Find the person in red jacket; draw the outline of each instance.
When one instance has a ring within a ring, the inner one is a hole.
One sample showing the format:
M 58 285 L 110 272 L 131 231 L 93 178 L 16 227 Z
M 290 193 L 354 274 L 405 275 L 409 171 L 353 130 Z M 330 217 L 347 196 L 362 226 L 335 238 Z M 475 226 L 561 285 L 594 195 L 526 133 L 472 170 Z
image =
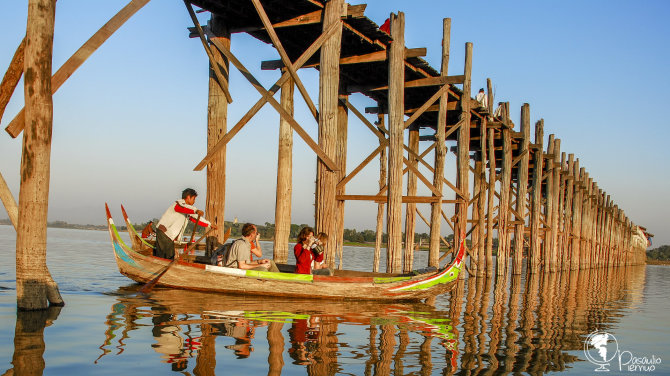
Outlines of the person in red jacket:
M 302 274 L 312 274 L 312 261 L 323 262 L 323 253 L 316 255 L 312 250 L 311 246 L 315 242 L 314 231 L 311 227 L 304 227 L 300 232 L 298 236 L 297 243 L 294 248 L 294 253 L 296 260 L 296 268 L 295 273 Z

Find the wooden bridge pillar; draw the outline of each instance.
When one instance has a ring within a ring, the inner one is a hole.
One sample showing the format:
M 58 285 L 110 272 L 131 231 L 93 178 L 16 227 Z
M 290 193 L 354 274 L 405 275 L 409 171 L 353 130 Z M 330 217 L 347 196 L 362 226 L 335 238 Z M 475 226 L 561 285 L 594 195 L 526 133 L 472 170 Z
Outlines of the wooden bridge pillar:
M 503 147 L 502 164 L 501 170 L 500 197 L 498 221 L 498 225 L 499 243 L 496 268 L 498 276 L 502 276 L 507 274 L 508 264 L 510 252 L 510 230 L 509 226 L 511 186 L 512 158 L 511 131 L 506 125 L 502 130 Z M 509 103 L 504 103 L 503 122 L 509 125 Z
M 566 268 L 572 270 L 577 269 L 573 255 L 572 242 L 573 220 L 573 208 L 574 186 L 574 154 L 568 154 L 568 159 L 566 179 L 566 191 L 565 214 L 566 221 L 564 249 L 568 255 Z
M 492 276 L 493 272 L 493 259 L 492 255 L 493 249 L 493 227 L 494 211 L 495 185 L 497 180 L 496 167 L 495 146 L 494 142 L 495 136 L 495 130 L 491 127 L 488 131 L 488 135 L 487 139 L 488 147 L 489 172 L 488 183 L 487 210 L 487 214 L 486 218 L 487 222 L 486 235 L 486 276 Z
M 24 68 L 25 122 L 20 173 L 21 177 L 18 211 L 18 222 L 16 244 L 16 279 L 17 309 L 22 310 L 34 310 L 45 309 L 50 305 L 64 305 L 55 281 L 51 277 L 46 260 L 48 199 L 50 175 L 50 158 L 53 120 L 52 82 L 52 57 L 56 0 L 30 0 L 28 4 L 28 16 Z
M 541 239 L 540 220 L 542 201 L 542 193 L 543 157 L 543 139 L 544 135 L 543 130 L 544 122 L 541 118 L 535 125 L 534 160 L 532 190 L 531 213 L 530 242 L 530 246 L 528 258 L 528 269 L 529 273 L 535 273 L 539 271 L 540 265 L 540 259 L 542 247 Z
M 441 231 L 442 198 L 443 186 L 444 168 L 446 153 L 445 135 L 446 135 L 448 94 L 445 90 L 440 99 L 439 104 L 438 121 L 436 127 L 436 140 L 433 185 L 440 194 L 437 202 L 431 204 L 429 256 L 428 266 L 432 266 L 439 267 L 439 254 Z M 450 35 L 451 19 L 446 17 L 443 21 L 442 55 L 441 66 L 441 75 L 445 78 L 448 74 L 448 68 L 450 48 Z
M 552 216 L 554 203 L 553 188 L 554 179 L 553 178 L 554 167 L 553 158 L 555 143 L 555 135 L 550 133 L 548 140 L 546 156 L 546 167 L 545 190 L 546 199 L 545 204 L 545 218 L 546 224 L 544 236 L 544 246 L 542 252 L 542 262 L 545 270 L 549 270 L 550 255 L 553 247 L 552 240 L 553 238 L 552 233 L 553 229 L 552 222 L 553 217 Z
M 473 274 L 479 276 L 483 270 L 479 266 L 484 266 L 478 262 L 480 262 L 481 252 L 481 237 L 480 218 L 482 221 L 480 209 L 480 187 L 482 184 L 481 176 L 482 168 L 481 153 L 477 151 L 473 157 L 474 161 L 473 185 L 472 196 L 472 225 L 474 229 L 471 233 L 471 255 L 473 263 L 471 263 L 471 267 Z
M 573 168 L 574 191 L 573 196 L 572 218 L 571 222 L 572 224 L 572 235 L 571 253 L 572 261 L 571 266 L 573 269 L 580 269 L 579 239 L 581 226 L 579 220 L 581 213 L 581 190 L 579 159 L 577 158 L 574 163 Z
M 338 113 L 339 67 L 342 31 L 340 27 L 328 40 L 324 42 L 320 50 L 319 91 L 319 119 L 318 144 L 327 156 L 333 160 L 335 159 L 338 127 Z M 317 164 L 315 202 L 315 231 L 324 232 L 331 237 L 335 237 L 335 221 L 337 172 L 330 170 L 324 162 L 319 158 Z M 332 24 L 339 22 L 344 0 L 332 0 L 326 3 L 323 13 L 323 32 L 327 31 Z M 335 242 L 328 242 L 325 247 L 326 260 L 331 269 L 335 264 Z
M 565 201 L 566 195 L 565 191 L 566 181 L 566 152 L 561 153 L 559 172 L 559 194 L 558 213 L 557 236 L 557 270 L 566 270 L 567 262 L 567 253 L 565 249 Z
M 485 251 L 485 221 L 486 205 L 487 201 L 486 196 L 486 191 L 488 186 L 486 178 L 486 170 L 485 168 L 487 156 L 486 134 L 487 124 L 486 117 L 479 123 L 480 137 L 480 151 L 478 154 L 479 157 L 475 166 L 475 173 L 478 177 L 478 191 L 475 193 L 478 195 L 477 204 L 477 236 L 478 240 L 476 248 L 476 253 L 478 256 L 478 264 L 477 275 L 482 277 L 485 273 L 486 258 Z
M 391 35 L 393 40 L 388 49 L 389 72 L 388 92 L 389 130 L 388 193 L 387 206 L 387 232 L 388 236 L 387 249 L 388 253 L 387 262 L 387 272 L 397 273 L 401 271 L 402 239 L 402 221 L 401 217 L 402 191 L 404 128 L 404 31 L 405 20 L 403 11 L 396 14 L 391 14 L 390 19 Z
M 470 125 L 471 115 L 470 113 L 471 89 L 472 52 L 473 46 L 471 42 L 466 43 L 464 73 L 464 79 L 463 92 L 461 98 L 461 107 L 460 126 L 457 137 L 457 189 L 468 197 L 462 198 L 457 195 L 456 199 L 460 201 L 455 205 L 454 244 L 454 249 L 458 249 L 463 236 L 467 231 L 468 208 L 470 199 L 469 194 L 469 176 L 470 160 L 469 156 L 470 146 Z
M 378 272 L 379 270 L 381 248 L 383 241 L 383 227 L 385 203 L 383 202 L 378 202 L 378 207 L 376 229 L 376 238 L 374 255 L 373 260 L 373 272 Z M 388 164 L 387 159 L 387 147 L 381 147 L 379 158 L 380 164 L 380 170 L 379 187 L 380 191 L 383 190 L 386 185 Z M 384 113 L 379 113 L 377 122 L 378 128 L 384 128 Z M 382 140 L 380 140 L 380 146 L 382 146 Z M 379 103 L 378 107 L 383 107 Z
M 288 259 L 290 230 L 291 226 L 292 186 L 292 175 L 293 130 L 289 123 L 282 116 L 280 119 L 278 149 L 277 176 L 276 194 L 274 252 L 273 257 L 275 262 L 280 263 L 287 263 Z M 281 105 L 289 115 L 293 116 L 294 112 L 294 82 L 292 78 L 288 78 L 281 87 L 280 100 Z
M 558 254 L 559 250 L 557 245 L 559 222 L 560 192 L 559 194 L 561 174 L 560 157 L 560 139 L 554 139 L 554 146 L 552 161 L 547 162 L 552 164 L 553 169 L 552 198 L 553 204 L 551 216 L 552 217 L 551 224 L 551 247 L 549 251 L 549 258 L 547 263 L 549 272 L 555 272 L 558 261 Z
M 211 233 L 206 242 L 206 255 L 210 255 L 218 246 L 218 241 L 223 240 L 224 228 L 226 173 L 226 147 L 224 146 L 215 155 L 207 165 L 206 180 L 207 189 L 206 204 L 207 218 L 219 227 Z M 227 114 L 228 102 L 221 84 L 228 88 L 228 82 L 219 84 L 215 70 L 210 61 L 209 68 L 209 84 L 207 123 L 207 147 L 209 152 L 227 132 Z M 209 24 L 209 28 L 217 41 L 229 49 L 231 45 L 231 35 L 221 16 L 212 14 Z M 225 79 L 228 80 L 229 62 L 213 45 L 211 49 L 214 61 L 224 68 Z
M 343 92 L 339 95 L 338 110 L 338 127 L 337 131 L 336 162 L 339 169 L 337 172 L 337 182 L 341 181 L 346 175 L 347 133 L 348 135 L 348 111 L 346 104 L 348 101 L 348 94 Z M 339 260 L 338 269 L 342 269 L 343 265 L 343 243 L 345 204 L 345 200 L 338 200 L 336 203 L 336 226 L 335 238 L 336 248 L 335 252 Z M 336 189 L 336 195 L 345 195 L 345 186 Z
M 527 193 L 528 178 L 529 160 L 528 151 L 530 135 L 530 112 L 528 103 L 524 103 L 521 110 L 521 129 L 522 137 L 519 150 L 521 157 L 518 167 L 517 183 L 516 210 L 520 217 L 515 219 L 515 237 L 513 257 L 513 274 L 520 274 L 522 270 L 525 233 L 525 220 Z
M 410 272 L 413 268 L 415 229 L 416 217 L 416 203 L 406 203 L 405 236 L 405 247 L 403 267 L 403 272 Z M 417 124 L 412 124 L 409 129 L 408 148 L 415 153 L 408 156 L 409 161 L 415 168 L 419 166 L 417 160 L 414 156 L 419 154 L 419 128 Z M 407 175 L 407 196 L 416 196 L 417 192 L 417 187 L 418 177 L 410 168 Z

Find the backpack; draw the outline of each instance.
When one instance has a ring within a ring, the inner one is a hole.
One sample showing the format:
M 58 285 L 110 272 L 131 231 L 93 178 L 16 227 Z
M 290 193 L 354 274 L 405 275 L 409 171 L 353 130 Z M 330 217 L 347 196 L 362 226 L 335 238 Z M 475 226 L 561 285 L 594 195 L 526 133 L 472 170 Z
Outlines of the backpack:
M 218 265 L 219 257 L 221 257 L 222 266 L 226 266 L 232 245 L 236 241 L 232 241 L 224 244 L 218 247 L 213 253 L 210 260 L 210 264 L 216 266 Z

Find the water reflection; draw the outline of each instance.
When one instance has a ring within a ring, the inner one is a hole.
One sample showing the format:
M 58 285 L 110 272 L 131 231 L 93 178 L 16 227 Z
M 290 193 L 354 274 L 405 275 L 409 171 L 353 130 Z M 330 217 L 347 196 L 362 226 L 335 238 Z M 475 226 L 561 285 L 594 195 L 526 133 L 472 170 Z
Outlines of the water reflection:
M 150 333 L 152 342 L 145 351 L 154 352 L 167 370 L 187 372 L 197 375 L 213 375 L 224 370 L 217 362 L 257 371 L 260 366 L 271 376 L 287 371 L 317 375 L 332 375 L 338 373 L 374 375 L 405 374 L 429 375 L 525 373 L 537 374 L 567 370 L 580 358 L 584 338 L 595 329 L 606 330 L 619 321 L 622 309 L 629 308 L 638 300 L 643 286 L 645 268 L 629 268 L 624 269 L 571 271 L 563 273 L 537 274 L 523 278 L 519 275 L 459 280 L 452 291 L 436 298 L 434 304 L 408 303 L 335 302 L 237 296 L 159 289 L 146 296 L 136 294 L 136 285 L 120 289 L 105 321 L 106 325 L 100 358 L 120 356 L 134 339 Z M 244 359 L 254 359 L 252 364 Z
M 45 365 L 43 357 L 45 349 L 44 332 L 44 328 L 52 324 L 59 316 L 62 307 L 50 307 L 49 309 L 36 311 L 18 311 L 17 314 L 14 338 L 14 352 L 12 360 L 13 367 L 7 370 L 3 375 L 42 375 Z

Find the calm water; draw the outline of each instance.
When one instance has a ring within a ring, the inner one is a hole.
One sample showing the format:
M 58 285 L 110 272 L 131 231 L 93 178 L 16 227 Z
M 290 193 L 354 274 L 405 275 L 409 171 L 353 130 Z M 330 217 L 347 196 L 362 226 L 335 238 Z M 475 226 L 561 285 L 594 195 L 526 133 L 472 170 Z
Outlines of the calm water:
M 0 247 L 7 260 L 0 265 L 0 374 L 91 375 L 152 375 L 181 373 L 187 375 L 241 374 L 250 375 L 392 375 L 494 374 L 566 372 L 572 374 L 594 374 L 597 366 L 586 358 L 601 359 L 593 347 L 584 352 L 584 342 L 592 331 L 606 332 L 617 340 L 607 343 L 607 359 L 620 353 L 622 372 L 616 356 L 606 366 L 612 374 L 629 374 L 632 363 L 656 358 L 654 369 L 637 366 L 635 373 L 670 374 L 670 267 L 659 266 L 534 276 L 527 279 L 515 276 L 501 281 L 471 278 L 461 281 L 451 292 L 439 296 L 427 304 L 346 303 L 265 298 L 254 298 L 159 289 L 146 296 L 136 294 L 137 286 L 118 273 L 107 232 L 48 229 L 48 266 L 61 291 L 67 306 L 43 312 L 17 314 L 15 297 L 14 230 L 9 226 L 0 226 Z M 373 249 L 345 247 L 345 266 L 359 264 L 370 268 Z M 425 265 L 425 252 L 418 253 L 417 266 Z M 263 245 L 266 256 L 272 253 L 270 243 Z

